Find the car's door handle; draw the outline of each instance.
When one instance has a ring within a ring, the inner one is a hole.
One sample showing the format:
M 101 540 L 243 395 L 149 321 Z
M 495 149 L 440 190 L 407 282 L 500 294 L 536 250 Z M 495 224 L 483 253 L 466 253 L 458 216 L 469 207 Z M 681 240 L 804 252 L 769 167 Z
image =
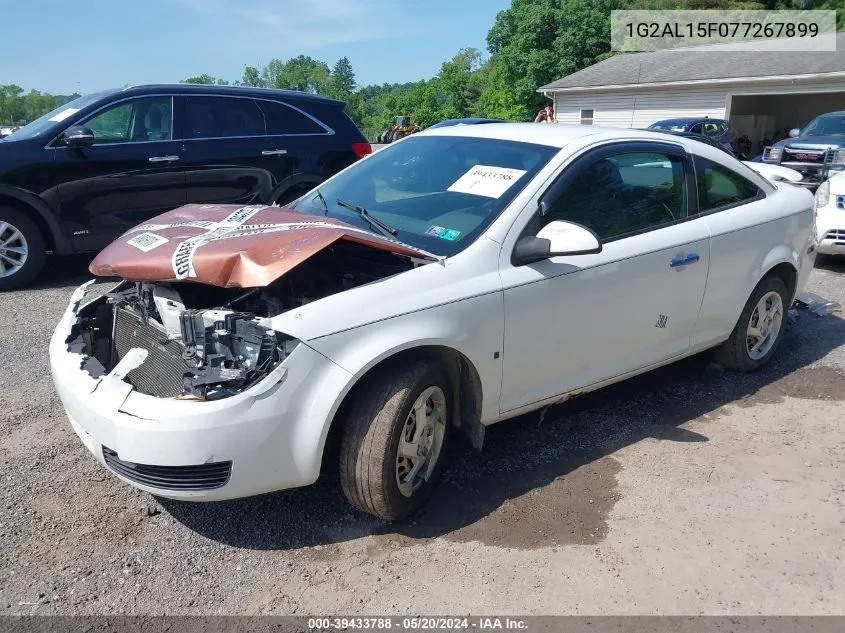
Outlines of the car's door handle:
M 676 267 L 691 264 L 699 261 L 700 258 L 698 254 L 690 253 L 686 257 L 674 258 L 670 262 L 670 267 Z
M 148 161 L 153 163 L 160 162 L 170 162 L 179 160 L 179 156 L 173 155 L 166 156 L 161 156 L 149 157 Z
M 273 150 L 265 150 L 260 153 L 264 156 L 269 156 L 286 155 L 288 150 L 282 149 L 275 149 Z

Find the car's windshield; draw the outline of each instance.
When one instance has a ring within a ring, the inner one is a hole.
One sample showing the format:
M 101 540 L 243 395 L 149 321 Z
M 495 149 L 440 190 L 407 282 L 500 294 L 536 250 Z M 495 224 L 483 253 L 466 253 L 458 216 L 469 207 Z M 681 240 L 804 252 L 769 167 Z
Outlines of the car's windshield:
M 52 128 L 58 128 L 64 120 L 101 98 L 103 93 L 96 93 L 79 97 L 54 109 L 40 117 L 6 137 L 4 141 L 8 142 L 33 138 L 47 131 Z
M 800 136 L 845 136 L 845 114 L 828 114 L 817 117 L 806 126 L 801 132 Z
M 548 146 L 494 139 L 452 136 L 414 136 L 376 152 L 297 201 L 292 208 L 308 213 L 333 216 L 355 225 L 370 229 L 370 225 L 360 214 L 348 209 L 349 204 L 361 206 L 371 215 L 396 230 L 395 239 L 441 256 L 453 255 L 467 247 L 502 211 L 559 149 Z
M 648 129 L 653 130 L 669 131 L 678 132 L 683 132 L 686 128 L 686 124 L 674 123 L 665 123 L 658 122 L 650 125 Z

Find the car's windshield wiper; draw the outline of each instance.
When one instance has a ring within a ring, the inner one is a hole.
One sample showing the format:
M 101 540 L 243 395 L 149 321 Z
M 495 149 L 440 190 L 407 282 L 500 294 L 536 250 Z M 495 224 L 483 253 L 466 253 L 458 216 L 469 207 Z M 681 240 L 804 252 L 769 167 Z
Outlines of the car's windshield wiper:
M 336 201 L 338 205 L 349 210 L 353 211 L 369 223 L 371 227 L 378 228 L 384 234 L 388 234 L 389 237 L 396 236 L 397 230 L 376 217 L 369 213 L 365 207 L 348 202 L 338 198 Z
M 318 190 L 316 192 L 316 196 L 322 203 L 324 207 L 325 211 L 325 215 L 328 215 L 329 207 L 329 206 L 322 193 Z

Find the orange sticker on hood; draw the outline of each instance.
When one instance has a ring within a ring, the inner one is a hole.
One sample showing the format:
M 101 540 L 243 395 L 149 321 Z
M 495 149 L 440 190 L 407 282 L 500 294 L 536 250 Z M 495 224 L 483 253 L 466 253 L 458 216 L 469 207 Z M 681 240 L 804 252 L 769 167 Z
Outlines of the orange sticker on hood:
M 118 276 L 131 281 L 193 281 L 221 287 L 256 287 L 268 285 L 316 253 L 339 240 L 352 241 L 378 249 L 421 259 L 436 260 L 436 256 L 397 241 L 388 239 L 336 219 L 299 213 L 281 208 L 259 205 L 240 207 L 233 205 L 204 205 L 192 204 L 167 212 L 128 231 L 103 250 L 91 263 L 89 270 L 97 276 Z

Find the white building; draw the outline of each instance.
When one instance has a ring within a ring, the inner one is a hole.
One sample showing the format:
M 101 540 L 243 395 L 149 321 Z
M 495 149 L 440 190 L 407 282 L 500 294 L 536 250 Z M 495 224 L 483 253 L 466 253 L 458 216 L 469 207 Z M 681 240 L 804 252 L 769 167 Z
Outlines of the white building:
M 697 117 L 728 119 L 737 133 L 749 135 L 755 149 L 761 139 L 771 139 L 776 130 L 803 126 L 818 114 L 845 109 L 845 31 L 837 34 L 837 50 L 833 52 L 769 52 L 749 50 L 735 51 L 706 51 L 694 48 L 653 52 L 619 54 L 540 88 L 540 92 L 553 99 L 557 122 L 641 128 L 663 119 Z

